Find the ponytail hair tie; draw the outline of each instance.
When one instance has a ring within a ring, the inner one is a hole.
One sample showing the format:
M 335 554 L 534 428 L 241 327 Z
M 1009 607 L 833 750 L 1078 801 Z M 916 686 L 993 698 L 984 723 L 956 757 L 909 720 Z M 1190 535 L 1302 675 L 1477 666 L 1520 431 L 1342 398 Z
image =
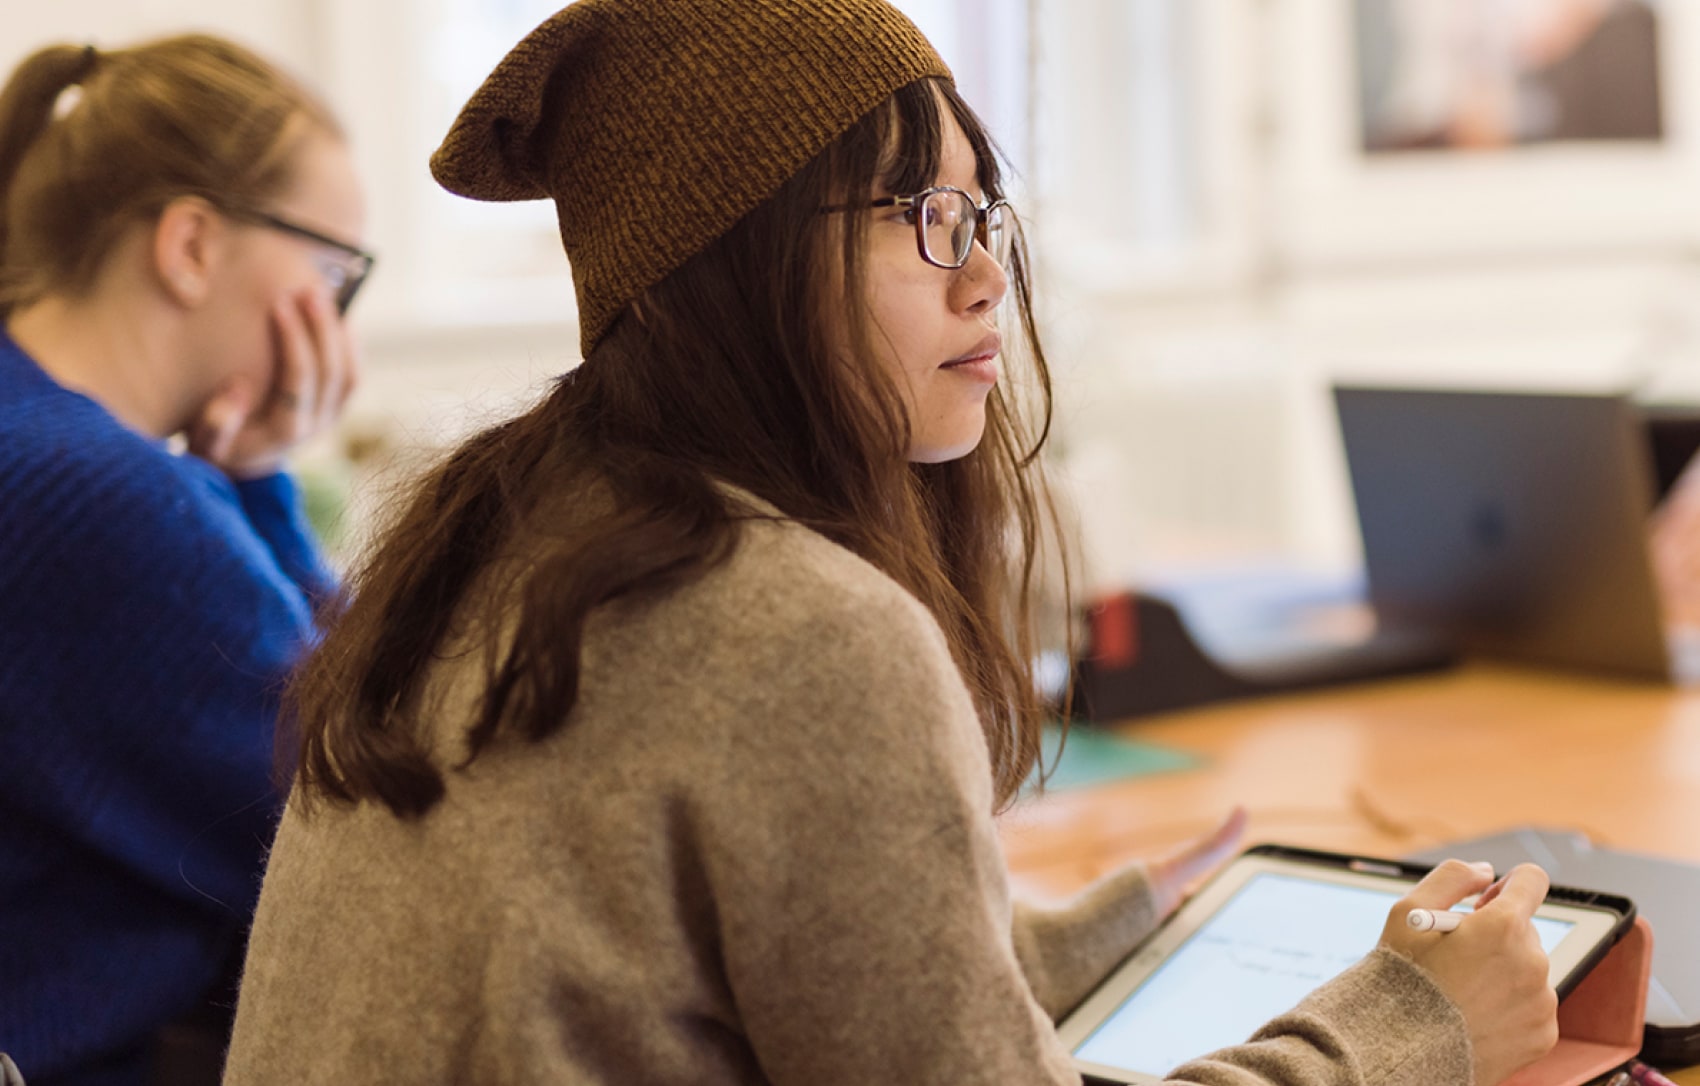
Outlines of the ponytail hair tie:
M 70 73 L 53 101 L 50 114 L 51 120 L 56 121 L 65 117 L 76 108 L 83 98 L 83 84 L 93 73 L 101 56 L 94 44 L 86 44 L 82 50 L 75 70 Z

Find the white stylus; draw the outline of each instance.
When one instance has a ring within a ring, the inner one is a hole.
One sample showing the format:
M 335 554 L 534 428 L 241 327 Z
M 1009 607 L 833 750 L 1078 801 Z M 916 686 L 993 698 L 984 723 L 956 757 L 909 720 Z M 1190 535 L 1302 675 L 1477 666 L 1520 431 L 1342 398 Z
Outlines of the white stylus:
M 1407 915 L 1407 923 L 1410 928 L 1419 931 L 1449 932 L 1457 928 L 1464 914 L 1450 911 L 1435 911 L 1423 908 L 1414 908 Z

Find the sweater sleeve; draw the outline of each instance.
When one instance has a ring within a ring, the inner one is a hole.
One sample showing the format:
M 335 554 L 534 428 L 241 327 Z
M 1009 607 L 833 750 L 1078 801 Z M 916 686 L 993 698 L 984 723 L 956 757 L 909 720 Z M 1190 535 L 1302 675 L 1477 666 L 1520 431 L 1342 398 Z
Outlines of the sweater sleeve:
M 1017 901 L 1014 913 L 1014 944 L 1025 975 L 1038 1003 L 1053 1020 L 1059 1020 L 1082 1001 L 1157 925 L 1158 919 L 1145 866 L 1136 863 L 1104 877 L 1059 908 L 1045 908 Z
M 280 472 L 260 478 L 236 483 L 235 489 L 252 528 L 270 550 L 280 570 L 316 605 L 330 598 L 337 590 L 337 579 L 326 563 L 306 517 L 299 484 L 288 473 Z
M 119 458 L 61 449 L 40 477 L 13 488 L 13 510 L 0 534 L 6 613 L 0 624 L 0 762 L 8 770 L 3 806 L 43 844 L 42 862 L 68 854 L 99 858 L 173 898 L 246 916 L 257 893 L 260 864 L 275 821 L 276 796 L 271 785 L 273 730 L 282 682 L 313 633 L 305 593 L 254 529 L 232 488 L 139 441 Z
M 1469 1086 L 1474 1081 L 1472 1052 L 1463 1016 L 1420 967 L 1393 951 L 1381 948 L 1306 998 L 1299 1006 L 1260 1029 L 1246 1044 L 1227 1049 L 1179 1067 L 1166 1081 L 1202 1086 L 1428 1086 L 1441 1083 Z

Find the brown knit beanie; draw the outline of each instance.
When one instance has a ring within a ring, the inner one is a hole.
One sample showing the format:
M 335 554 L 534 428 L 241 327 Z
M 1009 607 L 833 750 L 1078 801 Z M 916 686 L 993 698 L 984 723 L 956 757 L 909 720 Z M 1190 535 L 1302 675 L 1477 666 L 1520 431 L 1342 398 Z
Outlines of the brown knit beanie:
M 562 240 L 574 274 L 583 351 L 588 355 L 623 307 L 729 229 L 854 123 L 901 87 L 928 76 L 951 77 L 947 66 L 909 20 L 883 0 L 581 0 L 552 16 L 513 48 L 469 100 L 431 160 L 432 175 L 448 191 L 493 202 L 551 198 L 556 202 Z

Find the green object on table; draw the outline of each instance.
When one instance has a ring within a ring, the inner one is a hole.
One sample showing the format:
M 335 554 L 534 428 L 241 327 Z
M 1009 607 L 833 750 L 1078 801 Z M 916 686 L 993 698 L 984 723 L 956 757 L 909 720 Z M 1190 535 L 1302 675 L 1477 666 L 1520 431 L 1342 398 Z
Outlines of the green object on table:
M 1059 761 L 1058 748 L 1064 734 L 1058 726 L 1047 725 L 1043 738 L 1042 764 L 1052 769 L 1044 787 L 1048 792 L 1088 787 L 1110 781 L 1185 769 L 1201 764 L 1202 759 L 1195 755 L 1118 736 L 1085 724 L 1070 727 Z

